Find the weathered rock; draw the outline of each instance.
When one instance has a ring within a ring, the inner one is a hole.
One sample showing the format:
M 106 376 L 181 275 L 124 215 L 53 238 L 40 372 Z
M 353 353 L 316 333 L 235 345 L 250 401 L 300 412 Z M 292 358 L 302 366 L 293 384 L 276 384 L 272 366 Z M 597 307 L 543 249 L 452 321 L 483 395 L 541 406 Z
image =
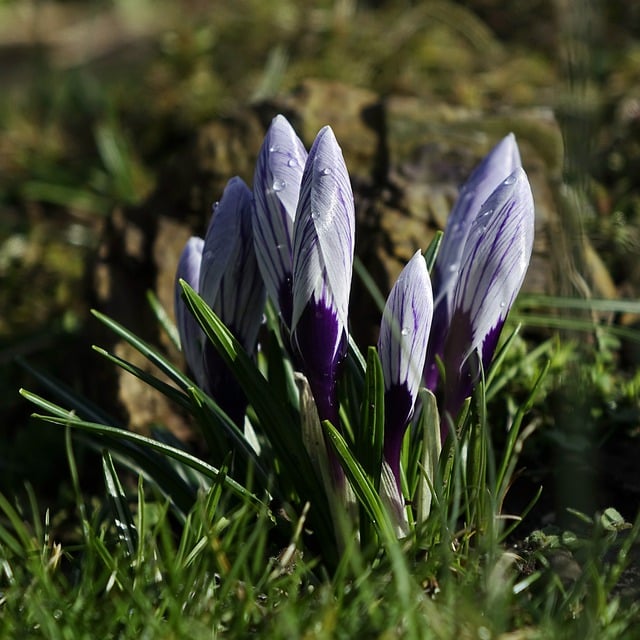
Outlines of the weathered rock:
M 251 184 L 255 159 L 270 119 L 280 111 L 290 118 L 307 147 L 323 124 L 331 124 L 342 147 L 352 178 L 356 200 L 358 235 L 356 253 L 385 295 L 402 266 L 418 248 L 425 249 L 436 230 L 443 227 L 458 190 L 475 165 L 500 138 L 513 130 L 520 144 L 524 164 L 532 184 L 536 206 L 536 238 L 532 266 L 524 287 L 529 291 L 556 293 L 564 290 L 576 274 L 576 265 L 568 259 L 565 225 L 558 211 L 567 203 L 561 184 L 562 142 L 553 116 L 546 110 L 512 111 L 490 115 L 464 109 L 424 103 L 417 98 L 391 97 L 383 100 L 371 92 L 330 82 L 308 81 L 291 95 L 254 106 L 203 127 L 186 148 L 176 150 L 159 179 L 157 189 L 143 207 L 123 213 L 117 211 L 105 229 L 105 238 L 95 270 L 96 305 L 145 339 L 158 344 L 170 352 L 171 345 L 161 337 L 145 302 L 145 290 L 154 288 L 164 306 L 172 314 L 174 275 L 178 257 L 189 234 L 203 234 L 213 203 L 220 196 L 227 180 L 236 173 Z M 173 408 L 161 404 L 140 406 L 129 375 L 124 374 L 115 383 L 127 422 L 138 429 L 159 421 L 182 433 L 184 427 Z M 376 341 L 379 310 L 355 276 L 352 297 L 352 320 L 357 340 L 370 344 Z M 587 254 L 601 275 L 597 294 L 609 294 L 612 287 L 594 251 Z M 588 284 L 588 275 L 577 273 Z

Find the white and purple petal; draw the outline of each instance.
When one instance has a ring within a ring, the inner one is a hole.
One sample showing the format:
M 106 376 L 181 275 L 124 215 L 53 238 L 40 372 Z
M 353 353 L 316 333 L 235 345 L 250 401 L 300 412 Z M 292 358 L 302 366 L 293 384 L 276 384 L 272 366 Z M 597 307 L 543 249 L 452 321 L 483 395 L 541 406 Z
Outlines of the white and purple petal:
M 348 307 L 353 263 L 355 220 L 353 195 L 348 174 L 340 148 L 331 129 L 325 126 L 319 133 L 309 153 L 303 174 L 299 201 L 293 228 L 293 306 L 291 326 L 294 348 L 315 395 L 329 398 L 333 396 L 338 366 L 346 353 L 347 337 Z M 328 417 L 323 407 L 324 399 L 315 397 L 322 418 Z
M 385 440 L 384 444 L 385 458 L 399 483 L 400 450 L 406 428 L 413 413 L 423 371 L 433 312 L 433 300 L 431 283 L 424 258 L 419 250 L 406 265 L 392 289 L 386 303 L 381 324 L 378 348 L 385 383 Z
M 292 300 L 291 282 L 292 278 L 292 238 L 293 222 L 298 202 L 303 170 L 308 156 L 304 146 L 285 117 L 279 114 L 273 120 L 263 142 L 257 161 L 254 177 L 255 214 L 253 223 L 254 241 L 258 264 L 266 286 L 268 294 L 276 306 L 288 328 L 291 322 Z
M 419 250 L 407 264 L 396 281 L 387 300 L 383 314 L 378 344 L 378 348 L 384 376 L 386 391 L 395 386 L 403 386 L 410 397 L 412 410 L 419 389 L 433 313 L 433 301 L 431 284 L 425 260 Z
M 520 289 L 528 267 L 533 245 L 535 212 L 533 198 L 527 176 L 522 168 L 518 168 L 496 188 L 484 205 L 473 223 L 466 242 L 463 261 L 454 295 L 452 320 L 444 350 L 444 359 L 447 376 L 445 395 L 450 397 L 447 406 L 452 416 L 478 379 L 480 366 L 488 367 L 507 315 Z
M 441 357 L 444 344 L 451 319 L 454 292 L 461 266 L 465 244 L 472 224 L 482 206 L 499 184 L 521 166 L 521 158 L 514 134 L 510 134 L 505 137 L 490 151 L 476 168 L 462 187 L 458 198 L 451 213 L 448 218 L 442 241 L 434 267 L 434 295 L 435 299 L 434 320 L 424 376 L 426 386 L 432 390 L 437 386 L 438 372 L 435 360 L 436 355 Z

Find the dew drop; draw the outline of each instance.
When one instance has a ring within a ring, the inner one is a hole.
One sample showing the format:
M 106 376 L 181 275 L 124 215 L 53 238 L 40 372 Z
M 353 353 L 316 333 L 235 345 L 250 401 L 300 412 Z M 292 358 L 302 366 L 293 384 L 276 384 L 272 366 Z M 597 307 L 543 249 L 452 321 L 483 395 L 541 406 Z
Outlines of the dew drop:
M 269 147 L 269 151 L 270 153 L 274 153 L 280 151 L 280 149 L 279 145 L 273 145 Z
M 501 301 L 500 304 L 500 308 L 504 308 L 506 307 L 506 303 L 503 301 Z
M 325 176 L 329 175 L 332 173 L 332 169 L 328 167 L 326 167 L 320 170 L 320 175 Z
M 401 335 L 406 336 L 410 334 L 411 333 L 411 329 L 408 327 L 403 327 L 401 330 Z
M 288 166 L 290 167 L 294 167 L 298 164 L 296 159 L 294 158 L 290 158 L 287 163 Z
M 515 183 L 517 179 L 516 175 L 514 175 L 512 174 L 503 181 L 503 184 L 506 185 L 510 185 Z
M 452 263 L 454 264 L 449 265 L 448 270 L 452 273 L 456 272 L 458 269 L 458 264 L 456 263 Z
M 276 192 L 280 192 L 284 190 L 286 185 L 285 181 L 280 179 L 275 179 L 272 185 L 273 190 Z

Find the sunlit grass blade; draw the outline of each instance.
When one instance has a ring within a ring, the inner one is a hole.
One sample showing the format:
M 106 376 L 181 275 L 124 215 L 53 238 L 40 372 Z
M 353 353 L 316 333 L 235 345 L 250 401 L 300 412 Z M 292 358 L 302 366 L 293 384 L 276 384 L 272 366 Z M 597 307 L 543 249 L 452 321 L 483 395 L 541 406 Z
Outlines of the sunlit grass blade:
M 128 500 L 120 482 L 111 457 L 108 451 L 104 451 L 102 455 L 103 476 L 104 476 L 106 490 L 112 509 L 115 529 L 119 539 L 124 544 L 130 558 L 135 558 L 138 542 L 138 535 L 135 527 Z
M 435 234 L 432 240 L 427 248 L 423 253 L 427 266 L 428 271 L 431 273 L 434 264 L 444 235 L 442 231 L 438 230 Z
M 597 329 L 601 330 L 605 330 L 614 336 L 635 342 L 640 342 L 640 332 L 636 329 L 621 326 L 604 324 L 596 322 L 595 320 L 563 317 L 530 313 L 526 311 L 518 309 L 510 314 L 510 319 L 529 327 L 538 327 L 548 329 L 556 329 L 576 331 L 592 332 Z
M 440 419 L 436 399 L 433 393 L 424 388 L 419 391 L 420 405 L 420 414 L 415 427 L 418 433 L 423 438 L 420 463 L 416 465 L 418 476 L 415 494 L 416 512 L 416 520 L 418 524 L 425 522 L 430 513 L 433 494 L 435 490 L 435 480 L 442 447 L 440 436 Z
M 606 312 L 617 313 L 625 313 L 640 314 L 640 301 L 634 300 L 590 298 L 581 298 L 565 296 L 554 296 L 541 294 L 523 293 L 518 298 L 517 306 L 518 310 L 529 308 L 551 308 Z
M 13 552 L 16 556 L 27 559 L 28 555 L 37 552 L 37 543 L 22 517 L 16 509 L 2 493 L 0 493 L 0 510 L 11 524 L 13 532 L 9 532 L 4 526 L 0 526 L 0 542 Z
M 181 349 L 179 334 L 176 326 L 153 290 L 149 290 L 147 293 L 147 300 L 159 324 L 165 332 L 173 345 L 179 350 Z
M 376 305 L 381 314 L 384 309 L 386 300 L 386 299 L 362 262 L 356 255 L 354 258 L 353 269 L 360 279 L 362 283 Z

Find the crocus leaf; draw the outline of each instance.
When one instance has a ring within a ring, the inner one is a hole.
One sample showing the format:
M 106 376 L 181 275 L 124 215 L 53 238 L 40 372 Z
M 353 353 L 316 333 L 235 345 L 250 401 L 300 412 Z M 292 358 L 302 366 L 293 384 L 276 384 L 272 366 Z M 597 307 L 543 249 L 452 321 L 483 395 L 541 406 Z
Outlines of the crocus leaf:
M 364 389 L 361 408 L 362 415 L 360 423 L 360 431 L 356 440 L 356 457 L 361 463 L 373 487 L 378 491 L 380 482 L 384 436 L 384 380 L 382 366 L 375 347 L 370 347 L 367 353 L 367 365 Z
M 54 414 L 52 415 L 33 414 L 34 418 L 47 422 L 63 426 L 67 426 L 90 432 L 97 436 L 106 436 L 135 443 L 175 459 L 214 481 L 219 479 L 219 470 L 203 461 L 199 458 L 187 452 L 127 430 L 82 420 L 74 416 L 73 412 L 66 412 L 60 408 L 32 393 L 21 390 L 22 395 L 35 404 Z M 257 497 L 231 478 L 225 476 L 224 481 L 226 485 L 232 492 L 257 506 L 264 505 Z
M 133 333 L 114 320 L 96 310 L 90 311 L 97 319 L 132 346 L 140 353 L 144 356 L 161 371 L 176 383 L 183 390 L 188 388 L 193 385 L 192 380 L 183 373 L 166 358 L 159 353 L 157 349 L 153 347 L 138 337 Z

